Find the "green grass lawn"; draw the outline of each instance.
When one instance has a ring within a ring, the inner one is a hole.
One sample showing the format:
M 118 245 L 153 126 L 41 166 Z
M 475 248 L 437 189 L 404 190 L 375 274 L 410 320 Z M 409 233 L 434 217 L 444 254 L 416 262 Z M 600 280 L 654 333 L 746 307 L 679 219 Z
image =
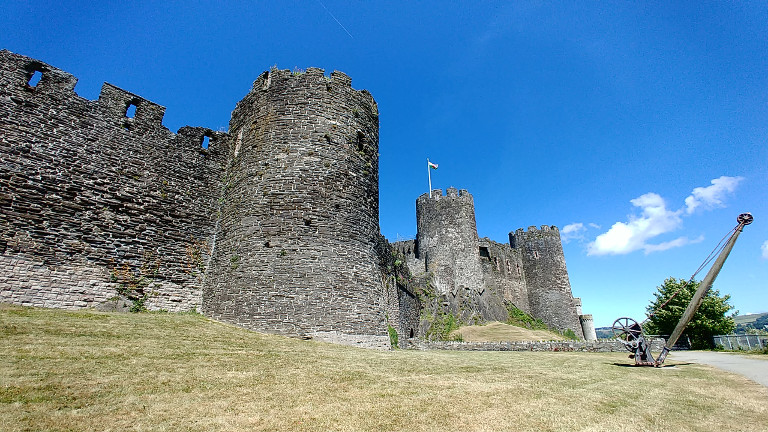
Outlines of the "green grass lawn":
M 214 322 L 197 315 L 153 314 L 126 314 L 0 307 L 0 430 L 144 431 L 211 430 L 231 431 L 272 430 L 355 431 L 359 430 L 616 431 L 768 431 L 768 389 L 740 377 L 699 365 L 683 364 L 659 369 L 622 366 L 632 363 L 624 354 L 554 353 L 515 352 L 375 351 L 265 335 Z

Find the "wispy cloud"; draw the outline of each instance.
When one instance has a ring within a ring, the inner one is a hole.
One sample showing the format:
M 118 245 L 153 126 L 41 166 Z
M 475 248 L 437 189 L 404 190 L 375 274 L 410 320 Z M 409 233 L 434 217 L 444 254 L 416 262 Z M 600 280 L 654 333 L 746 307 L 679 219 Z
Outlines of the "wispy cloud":
M 588 255 L 615 255 L 626 254 L 642 249 L 646 254 L 670 249 L 703 241 L 703 235 L 692 240 L 684 236 L 668 241 L 653 244 L 651 240 L 663 234 L 672 232 L 681 228 L 683 223 L 682 216 L 691 214 L 698 210 L 706 210 L 724 206 L 724 199 L 733 192 L 744 177 L 731 177 L 723 176 L 711 181 L 711 186 L 694 188 L 690 196 L 685 199 L 685 207 L 678 210 L 668 210 L 665 200 L 656 193 L 648 193 L 630 201 L 633 205 L 641 210 L 639 215 L 628 215 L 628 222 L 617 222 L 606 232 L 597 236 L 594 241 L 589 244 L 587 250 Z M 764 257 L 768 258 L 768 241 L 762 247 Z
M 568 243 L 572 240 L 577 239 L 584 239 L 584 232 L 586 229 L 583 223 L 573 223 L 565 226 L 560 230 L 560 235 L 562 243 Z
M 711 185 L 706 187 L 698 187 L 693 189 L 692 194 L 685 199 L 686 211 L 689 215 L 698 209 L 710 209 L 720 207 L 724 207 L 723 201 L 726 196 L 734 191 L 738 185 L 743 179 L 743 177 L 734 177 L 722 176 L 719 178 L 711 180 Z
M 768 240 L 766 241 L 765 241 L 761 247 L 762 252 L 762 256 L 764 259 L 768 259 Z

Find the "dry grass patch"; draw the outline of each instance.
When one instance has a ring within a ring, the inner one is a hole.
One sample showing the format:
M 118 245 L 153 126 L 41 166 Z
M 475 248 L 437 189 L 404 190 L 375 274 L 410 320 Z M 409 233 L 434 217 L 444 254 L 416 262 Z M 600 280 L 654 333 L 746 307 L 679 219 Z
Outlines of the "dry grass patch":
M 6 307 L 0 311 L 0 431 L 46 430 L 108 431 L 125 430 L 224 430 L 228 431 L 273 430 L 325 431 L 392 430 L 426 431 L 439 430 L 595 431 L 648 430 L 702 431 L 717 430 L 762 430 L 768 426 L 768 390 L 743 378 L 701 366 L 682 364 L 661 369 L 616 366 L 630 363 L 624 354 L 500 352 L 396 351 L 382 352 L 269 336 L 217 323 L 196 315 L 150 314 L 109 314 Z
M 515 326 L 499 322 L 491 322 L 481 326 L 465 326 L 453 332 L 462 335 L 463 341 L 470 342 L 504 342 L 539 341 L 566 340 L 568 339 L 556 333 L 546 330 L 534 330 Z

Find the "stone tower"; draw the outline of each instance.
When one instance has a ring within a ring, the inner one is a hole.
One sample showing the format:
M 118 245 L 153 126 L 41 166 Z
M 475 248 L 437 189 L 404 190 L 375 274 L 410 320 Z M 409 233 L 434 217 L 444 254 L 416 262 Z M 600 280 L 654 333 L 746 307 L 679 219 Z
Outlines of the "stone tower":
M 424 264 L 423 270 L 431 273 L 436 293 L 442 296 L 451 311 L 467 321 L 475 317 L 487 320 L 506 320 L 507 313 L 501 296 L 489 290 L 489 285 L 485 279 L 483 262 L 490 259 L 487 247 L 480 247 L 477 233 L 473 197 L 467 191 L 448 188 L 444 197 L 441 190 L 433 190 L 431 198 L 428 193 L 421 196 L 416 201 L 417 219 L 417 239 L 419 258 Z M 486 256 L 481 256 L 484 250 Z
M 520 251 L 528 291 L 531 314 L 541 319 L 548 324 L 562 330 L 571 329 L 578 337 L 583 338 L 582 328 L 579 319 L 579 311 L 572 294 L 558 227 L 543 225 L 540 230 L 533 225 L 526 231 L 519 229 L 509 234 L 511 247 Z
M 220 205 L 221 216 L 203 295 L 203 312 L 213 318 L 268 332 L 305 336 L 345 343 L 375 345 L 389 342 L 382 303 L 383 289 L 375 247 L 379 237 L 378 212 L 378 113 L 376 104 L 369 92 L 352 90 L 350 77 L 335 71 L 327 78 L 321 69 L 311 68 L 301 73 L 274 69 L 261 75 L 255 82 L 251 91 L 237 106 L 230 121 L 231 153 Z
M 446 196 L 442 196 L 442 190 L 433 190 L 431 198 L 428 193 L 421 195 L 416 201 L 417 237 L 420 255 L 425 261 L 426 270 L 432 271 L 438 293 L 455 297 L 461 294 L 477 293 L 483 290 L 482 274 L 477 246 L 478 241 L 473 198 L 466 190 L 457 191 L 454 187 L 446 190 Z

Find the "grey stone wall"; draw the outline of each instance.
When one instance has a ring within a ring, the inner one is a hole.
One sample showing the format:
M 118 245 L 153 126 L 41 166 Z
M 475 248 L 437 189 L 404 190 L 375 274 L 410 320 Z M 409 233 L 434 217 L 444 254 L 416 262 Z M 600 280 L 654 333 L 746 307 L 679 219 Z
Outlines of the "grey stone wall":
M 518 342 L 449 342 L 414 340 L 408 340 L 403 346 L 404 348 L 422 350 L 484 351 L 522 351 L 585 352 L 628 352 L 622 343 L 616 340 L 578 341 L 540 341 Z M 658 353 L 664 348 L 665 340 L 661 338 L 655 338 L 650 341 L 652 351 Z
M 417 198 L 418 239 L 390 245 L 378 233 L 378 110 L 370 93 L 353 89 L 349 77 L 337 71 L 326 77 L 320 68 L 300 73 L 274 69 L 261 75 L 233 113 L 228 134 L 197 127 L 184 127 L 174 134 L 161 124 L 165 108 L 105 82 L 97 101 L 86 100 L 75 93 L 76 77 L 42 62 L 2 50 L 0 54 L 0 260 L 0 301 L 33 306 L 76 308 L 84 307 L 123 308 L 117 287 L 144 282 L 148 308 L 178 311 L 201 307 L 205 315 L 251 329 L 379 348 L 389 347 L 388 324 L 404 339 L 419 335 L 420 294 L 429 284 L 438 291 L 429 307 L 445 307 L 465 319 L 504 320 L 509 302 L 552 325 L 581 332 L 556 228 L 510 235 L 512 247 L 478 238 L 472 197 L 466 190 L 447 189 L 445 197 L 440 190 Z M 29 82 L 35 71 L 43 75 L 38 84 Z M 211 140 L 208 148 L 201 147 L 205 136 Z
M 412 274 L 420 274 L 426 272 L 426 265 L 423 258 L 419 253 L 417 239 L 405 240 L 396 242 L 392 244 L 392 247 L 396 249 L 403 257 L 409 269 Z
M 201 284 L 214 224 L 222 163 L 226 150 L 226 135 L 205 129 L 186 127 L 173 134 L 161 124 L 165 108 L 106 83 L 97 101 L 85 100 L 74 92 L 76 77 L 39 61 L 3 50 L 0 57 L 0 206 L 0 301 L 38 306 L 71 308 L 96 306 L 110 302 L 116 297 L 116 269 L 151 280 L 147 289 L 153 293 L 146 304 L 152 309 L 187 310 L 201 305 Z M 28 81 L 36 71 L 43 75 L 35 86 Z M 211 137 L 208 150 L 200 147 L 204 136 Z M 131 104 L 136 109 L 131 119 L 126 115 Z
M 473 197 L 466 191 L 449 188 L 445 197 L 440 190 L 434 190 L 431 197 L 426 193 L 418 198 L 416 205 L 417 215 L 417 239 L 394 243 L 393 247 L 403 255 L 413 275 L 429 275 L 439 297 L 436 305 L 423 305 L 435 311 L 441 308 L 457 314 L 467 322 L 478 316 L 484 321 L 497 320 L 505 322 L 508 316 L 507 305 L 511 304 L 559 330 L 571 329 L 579 337 L 584 336 L 579 318 L 582 302 L 572 296 L 558 229 L 546 225 L 540 231 L 533 226 L 528 233 L 521 230 L 510 234 L 510 244 L 501 244 L 486 238 L 478 239 L 475 220 Z
M 413 277 L 405 261 L 405 257 L 400 251 L 390 245 L 384 237 L 380 235 L 380 242 L 378 246 L 379 260 L 381 271 L 384 278 L 385 296 L 385 310 L 387 321 L 397 332 L 399 340 L 420 336 L 419 331 L 419 325 L 421 309 L 420 292 L 423 288 L 422 280 Z
M 481 262 L 485 284 L 488 290 L 499 294 L 504 302 L 509 302 L 525 312 L 530 313 L 528 290 L 523 270 L 523 265 L 519 251 L 513 249 L 507 244 L 501 244 L 484 238 L 479 241 L 479 249 L 486 248 L 489 254 L 481 253 Z
M 326 77 L 321 69 L 310 68 L 304 74 L 274 69 L 261 75 L 255 82 L 251 91 L 235 108 L 230 124 L 231 144 L 234 150 L 228 164 L 216 242 L 203 296 L 203 312 L 214 318 L 263 331 L 321 338 L 333 333 L 336 341 L 356 343 L 360 340 L 388 341 L 385 311 L 385 289 L 375 250 L 379 235 L 378 214 L 378 113 L 376 103 L 368 92 L 352 89 L 349 77 L 337 71 Z M 349 339 L 339 341 L 337 333 Z
M 578 309 L 580 302 L 575 302 L 572 295 L 558 227 L 543 225 L 540 230 L 533 225 L 526 231 L 519 229 L 509 235 L 512 248 L 519 250 L 521 255 L 526 282 L 528 290 L 531 314 L 548 324 L 561 330 L 571 329 L 578 337 L 583 338 L 583 333 L 578 317 Z
M 458 313 L 461 305 L 466 307 L 466 302 L 482 295 L 485 289 L 478 250 L 478 239 L 475 218 L 473 198 L 465 189 L 460 191 L 449 187 L 444 197 L 441 189 L 432 190 L 431 198 L 428 193 L 420 196 L 416 202 L 417 236 L 419 252 L 425 263 L 425 268 L 432 274 L 434 286 L 438 294 L 443 295 L 450 302 L 453 313 Z M 465 315 L 472 315 L 470 310 Z

